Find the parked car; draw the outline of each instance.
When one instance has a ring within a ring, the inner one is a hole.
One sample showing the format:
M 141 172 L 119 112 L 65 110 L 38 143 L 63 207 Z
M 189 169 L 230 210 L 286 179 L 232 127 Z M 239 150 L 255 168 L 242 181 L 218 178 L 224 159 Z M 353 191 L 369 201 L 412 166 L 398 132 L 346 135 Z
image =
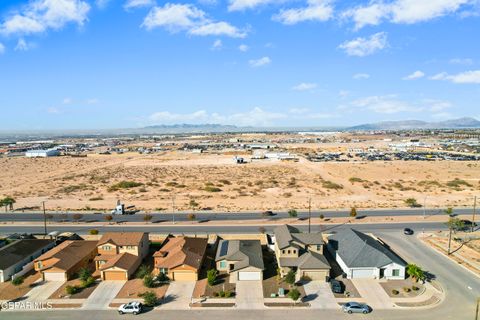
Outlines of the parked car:
M 142 303 L 138 302 L 128 302 L 130 303 L 122 304 L 118 309 L 118 313 L 122 315 L 123 314 L 128 314 L 128 313 L 136 315 L 142 312 L 143 307 Z
M 329 281 L 331 282 L 330 283 L 331 289 L 333 293 L 342 294 L 344 291 L 344 285 L 341 281 L 333 279 Z
M 414 233 L 414 231 L 413 230 L 409 228 L 405 228 L 404 230 L 404 234 L 407 235 L 413 235 Z
M 348 302 L 342 306 L 342 310 L 345 312 L 350 314 L 355 313 L 361 313 L 366 314 L 370 312 L 371 312 L 371 308 L 368 305 L 360 303 L 354 302 Z

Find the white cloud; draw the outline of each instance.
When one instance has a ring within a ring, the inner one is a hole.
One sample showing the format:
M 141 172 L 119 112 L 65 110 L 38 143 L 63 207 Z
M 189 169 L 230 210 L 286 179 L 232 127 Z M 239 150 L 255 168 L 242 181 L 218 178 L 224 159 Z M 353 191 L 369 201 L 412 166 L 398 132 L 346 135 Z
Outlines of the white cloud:
M 376 113 L 389 114 L 404 112 L 420 111 L 419 108 L 415 107 L 408 103 L 404 101 L 397 99 L 396 95 L 388 95 L 386 96 L 372 96 L 364 98 L 358 99 L 352 102 L 352 106 L 361 108 L 366 109 L 372 111 Z
M 266 56 L 259 59 L 255 59 L 249 60 L 249 65 L 252 67 L 260 67 L 265 66 L 271 63 L 271 59 L 268 57 Z
M 342 43 L 339 48 L 344 50 L 348 55 L 362 57 L 370 55 L 380 50 L 384 49 L 387 45 L 387 34 L 384 32 L 380 32 L 372 35 L 368 38 L 359 37 L 353 40 Z
M 5 47 L 1 42 L 0 44 L 0 54 L 6 53 L 5 52 Z
M 318 86 L 317 85 L 316 83 L 301 83 L 291 88 L 294 90 L 297 91 L 305 91 L 314 89 Z
M 216 39 L 212 45 L 211 49 L 214 50 L 220 50 L 223 46 L 222 40 L 218 39 L 217 40 Z
M 406 80 L 412 80 L 421 78 L 425 76 L 425 73 L 419 70 L 416 71 L 401 79 Z
M 87 15 L 91 7 L 87 2 L 79 0 L 36 0 L 30 1 L 28 5 L 24 6 L 21 11 L 7 18 L 0 26 L 0 32 L 6 35 L 17 34 L 30 34 L 44 32 L 50 29 L 59 30 L 69 23 L 74 23 L 81 26 L 87 21 Z
M 95 2 L 98 8 L 102 9 L 106 8 L 108 4 L 109 4 L 111 0 L 96 0 Z
M 368 79 L 370 78 L 370 74 L 364 73 L 358 73 L 353 75 L 353 79 L 358 80 Z
M 226 36 L 234 38 L 243 38 L 247 36 L 246 32 L 242 31 L 228 23 L 223 21 L 219 22 L 211 22 L 201 25 L 195 27 L 189 30 L 190 34 L 201 36 L 207 36 L 211 35 L 218 36 Z
M 230 0 L 229 3 L 228 10 L 231 11 L 241 11 L 249 9 L 253 9 L 257 7 L 266 5 L 284 2 L 285 1 L 277 0 Z
M 280 11 L 277 15 L 273 16 L 273 20 L 278 21 L 282 23 L 287 25 L 291 25 L 306 21 L 326 21 L 330 19 L 333 15 L 333 7 L 330 0 L 307 0 L 308 5 L 302 8 L 288 9 Z
M 151 30 L 158 27 L 162 27 L 172 32 L 184 31 L 185 29 L 190 35 L 204 36 L 208 36 L 212 35 L 217 36 L 227 36 L 237 38 L 244 38 L 248 32 L 239 29 L 224 21 L 216 22 L 208 19 L 205 12 L 197 8 L 191 4 L 174 4 L 168 3 L 161 7 L 153 7 L 143 21 L 142 26 L 148 30 Z
M 53 114 L 57 114 L 62 113 L 61 110 L 60 110 L 57 108 L 53 107 L 49 107 L 48 109 L 47 107 L 47 113 Z
M 239 45 L 238 49 L 243 52 L 245 52 L 249 50 L 249 46 L 244 44 L 240 44 L 242 45 Z
M 301 114 L 305 114 L 310 111 L 309 110 L 308 108 L 290 108 L 288 112 L 292 114 L 301 115 Z
M 66 105 L 67 104 L 71 104 L 73 101 L 71 98 L 67 97 L 63 99 L 62 103 Z
M 288 118 L 286 114 L 274 112 L 269 112 L 257 107 L 247 112 L 230 114 L 226 115 L 217 113 L 209 113 L 205 110 L 201 110 L 191 113 L 182 114 L 178 113 L 172 113 L 168 111 L 157 112 L 149 116 L 149 121 L 158 124 L 167 124 L 190 123 L 194 124 L 211 123 L 229 124 L 243 126 L 270 126 L 277 120 Z
M 444 72 L 435 75 L 429 78 L 432 80 L 441 80 L 450 81 L 454 83 L 461 84 L 480 84 L 480 70 L 474 70 L 470 71 L 467 71 L 453 75 L 449 75 L 448 73 Z
M 17 42 L 17 44 L 14 49 L 16 51 L 28 51 L 31 47 L 32 46 L 28 43 L 22 38 L 20 38 Z
M 124 9 L 128 10 L 129 9 L 133 9 L 143 7 L 153 6 L 156 3 L 152 0 L 127 0 L 124 5 Z
M 473 60 L 469 58 L 455 58 L 450 60 L 449 59 L 449 63 L 453 64 L 466 65 L 471 65 L 473 64 Z
M 410 24 L 431 20 L 440 17 L 457 12 L 460 9 L 476 3 L 476 0 L 432 0 L 428 1 L 414 0 L 395 0 L 390 2 L 380 1 L 372 1 L 367 5 L 359 6 L 346 10 L 341 16 L 345 18 L 351 18 L 355 24 L 355 29 L 361 28 L 367 25 L 377 25 L 384 21 L 389 21 L 393 23 Z
M 87 99 L 86 102 L 89 105 L 94 105 L 99 103 L 99 100 L 96 98 L 89 98 L 91 99 Z

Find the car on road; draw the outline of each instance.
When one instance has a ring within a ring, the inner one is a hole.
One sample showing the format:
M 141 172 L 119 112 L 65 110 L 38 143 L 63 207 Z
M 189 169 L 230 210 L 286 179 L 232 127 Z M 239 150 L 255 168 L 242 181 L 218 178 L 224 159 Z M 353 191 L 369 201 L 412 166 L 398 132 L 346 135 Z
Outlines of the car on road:
M 332 279 L 330 282 L 331 289 L 333 293 L 342 294 L 344 291 L 344 286 L 342 282 L 338 280 Z
M 261 213 L 263 214 L 261 215 L 266 216 L 273 216 L 276 215 L 272 212 L 274 211 L 268 210 Z
M 128 314 L 128 313 L 136 315 L 142 312 L 143 308 L 143 307 L 142 303 L 138 302 L 128 302 L 130 303 L 122 304 L 118 309 L 118 313 L 122 315 L 124 314 Z
M 405 235 L 413 235 L 414 233 L 414 231 L 413 230 L 409 228 L 405 228 L 403 231 Z
M 342 306 L 342 310 L 347 313 L 351 314 L 354 313 L 361 313 L 366 314 L 371 312 L 371 308 L 368 305 L 360 303 L 354 302 L 347 302 Z

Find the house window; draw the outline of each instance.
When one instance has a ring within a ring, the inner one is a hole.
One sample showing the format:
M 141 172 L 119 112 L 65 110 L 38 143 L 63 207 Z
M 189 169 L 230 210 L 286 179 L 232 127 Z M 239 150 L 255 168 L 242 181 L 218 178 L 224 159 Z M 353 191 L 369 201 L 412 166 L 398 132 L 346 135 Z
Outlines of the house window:
M 168 268 L 160 268 L 160 273 L 165 274 L 169 273 L 168 272 Z
M 400 276 L 400 270 L 398 269 L 393 269 L 392 272 L 392 276 L 396 277 Z
M 293 254 L 296 254 L 296 250 L 293 250 Z
M 102 250 L 108 251 L 112 249 L 111 248 L 110 246 L 102 246 Z
M 320 251 L 321 249 L 321 245 L 317 245 L 316 247 L 317 251 Z
M 282 254 L 285 254 L 285 250 L 282 250 Z
M 226 267 L 226 261 L 221 261 L 220 264 L 220 268 L 225 269 Z
M 40 268 L 41 270 L 42 266 L 42 261 L 39 261 L 37 264 L 39 269 Z
M 291 254 L 291 250 L 288 250 L 288 254 Z

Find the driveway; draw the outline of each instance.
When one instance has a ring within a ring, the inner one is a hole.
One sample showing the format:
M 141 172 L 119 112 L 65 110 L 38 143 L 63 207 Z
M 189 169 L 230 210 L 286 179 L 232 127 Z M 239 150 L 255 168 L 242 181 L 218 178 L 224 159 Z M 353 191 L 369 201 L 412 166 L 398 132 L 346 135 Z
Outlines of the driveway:
M 395 308 L 395 305 L 382 287 L 377 280 L 371 279 L 352 279 L 352 281 L 361 296 L 365 299 L 366 303 L 374 309 L 391 309 Z
M 38 281 L 34 283 L 35 287 L 28 292 L 24 297 L 29 301 L 43 301 L 48 299 L 55 291 L 61 287 L 64 283 L 63 281 L 48 281 L 44 282 L 42 281 Z
M 181 310 L 190 309 L 190 305 L 192 296 L 195 286 L 196 281 L 187 281 L 181 282 L 173 281 L 170 283 L 164 298 L 161 302 L 161 305 L 157 308 L 164 309 L 176 309 Z
M 237 281 L 236 286 L 236 300 L 237 308 L 242 309 L 264 309 L 264 301 L 263 292 L 262 281 Z
M 127 281 L 102 281 L 84 303 L 83 305 L 83 309 L 97 310 L 108 309 L 109 304 L 113 300 L 124 285 Z
M 315 309 L 339 309 L 340 307 L 336 301 L 328 283 L 323 281 L 310 281 L 304 284 L 304 288 L 306 295 L 303 301 L 310 303 L 311 307 Z

